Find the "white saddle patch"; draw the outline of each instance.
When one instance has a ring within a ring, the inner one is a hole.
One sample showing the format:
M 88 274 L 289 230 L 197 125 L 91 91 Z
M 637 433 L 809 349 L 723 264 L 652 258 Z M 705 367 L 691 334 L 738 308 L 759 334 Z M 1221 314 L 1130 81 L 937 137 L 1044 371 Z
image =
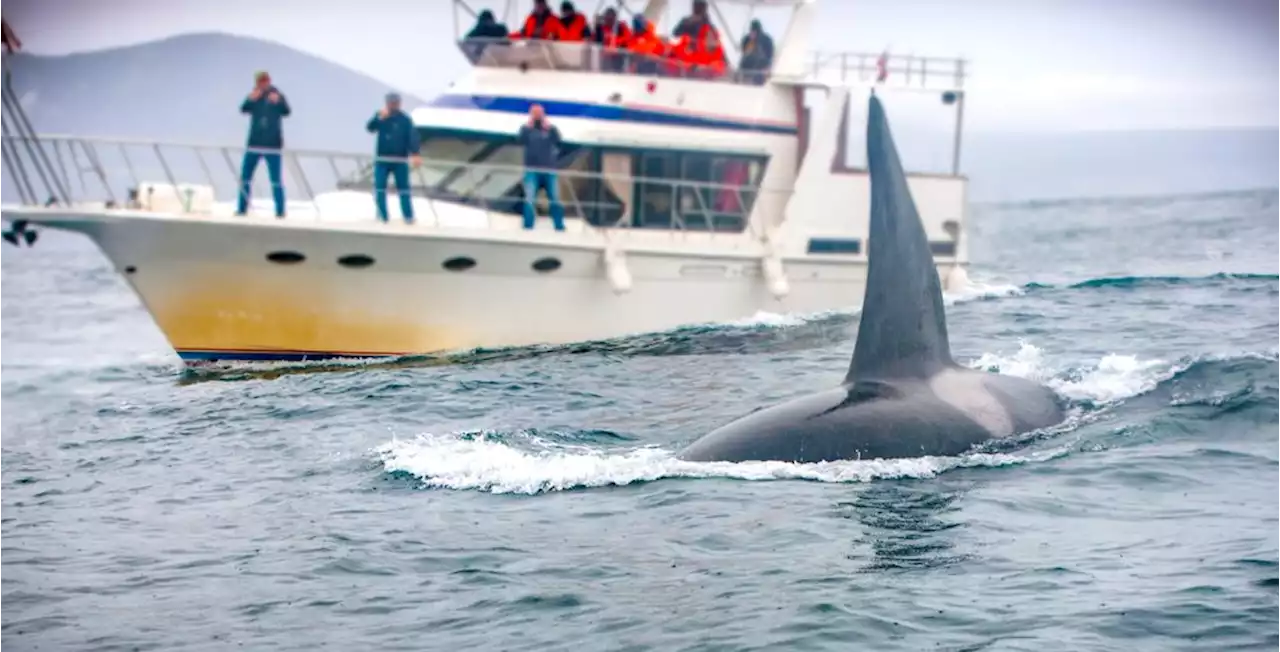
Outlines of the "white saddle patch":
M 1014 435 L 1013 421 L 1007 409 L 1002 405 L 997 397 L 987 390 L 981 375 L 952 369 L 946 369 L 929 379 L 928 386 L 939 399 L 954 407 L 973 420 L 997 438 Z

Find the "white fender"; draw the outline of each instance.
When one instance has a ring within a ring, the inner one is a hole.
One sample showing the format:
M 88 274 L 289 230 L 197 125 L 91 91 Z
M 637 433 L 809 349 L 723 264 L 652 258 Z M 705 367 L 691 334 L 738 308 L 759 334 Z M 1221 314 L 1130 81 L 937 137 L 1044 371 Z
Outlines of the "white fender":
M 627 266 L 625 253 L 620 247 L 613 243 L 609 243 L 606 247 L 603 254 L 603 261 L 605 265 L 607 277 L 616 295 L 629 292 L 632 285 L 632 278 Z
M 946 276 L 944 284 L 945 291 L 954 293 L 964 290 L 971 285 L 970 279 L 965 268 L 959 265 L 953 265 Z
M 789 284 L 782 260 L 781 249 L 776 232 L 766 234 L 764 240 L 765 252 L 761 260 L 762 271 L 770 292 L 777 299 L 781 299 L 789 294 Z

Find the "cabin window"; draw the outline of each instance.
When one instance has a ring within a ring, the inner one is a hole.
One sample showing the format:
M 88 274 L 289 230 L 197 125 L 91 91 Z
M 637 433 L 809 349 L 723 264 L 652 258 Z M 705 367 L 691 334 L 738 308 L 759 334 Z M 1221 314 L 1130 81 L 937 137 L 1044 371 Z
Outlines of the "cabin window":
M 861 252 L 861 244 L 860 240 L 853 238 L 811 238 L 808 242 L 807 249 L 807 253 L 812 254 L 837 254 L 856 255 Z
M 745 230 L 764 168 L 764 162 L 762 158 L 716 153 L 644 150 L 633 153 L 633 167 L 636 171 L 632 225 L 639 228 L 678 229 L 682 230 L 738 232 Z
M 473 258 L 465 256 L 460 256 L 447 259 L 442 263 L 442 267 L 447 270 L 458 272 L 465 271 L 474 268 L 477 263 Z
M 303 254 L 293 251 L 275 251 L 266 254 L 266 259 L 271 262 L 281 264 L 294 264 L 303 262 L 307 258 Z
M 701 152 L 577 146 L 566 142 L 561 148 L 558 164 L 560 197 L 567 218 L 580 218 L 597 227 L 627 226 L 640 228 L 728 232 L 744 232 L 765 168 L 765 157 Z M 443 129 L 421 129 L 423 165 L 412 172 L 412 194 L 471 205 L 517 215 L 523 212 L 523 149 L 511 135 L 484 134 Z M 373 168 L 370 163 L 338 187 L 372 193 Z M 545 192 L 538 195 L 535 208 L 541 216 L 549 212 Z
M 373 265 L 375 261 L 372 257 L 362 254 L 352 254 L 338 258 L 337 261 L 339 265 L 350 268 L 365 268 Z
M 936 256 L 955 256 L 956 252 L 956 243 L 953 241 L 931 241 L 930 244 L 931 253 Z

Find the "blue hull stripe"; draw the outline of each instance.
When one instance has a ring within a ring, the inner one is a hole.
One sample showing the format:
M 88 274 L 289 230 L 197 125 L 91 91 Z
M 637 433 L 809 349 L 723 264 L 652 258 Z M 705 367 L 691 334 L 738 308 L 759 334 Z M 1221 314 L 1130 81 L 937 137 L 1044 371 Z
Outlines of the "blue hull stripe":
M 541 104 L 549 116 L 641 123 L 648 124 L 744 131 L 774 134 L 793 135 L 799 133 L 795 127 L 774 124 L 745 122 L 737 120 L 617 106 L 554 100 L 537 100 L 529 98 L 494 96 L 451 95 L 440 95 L 428 104 L 435 108 L 467 109 L 526 114 L 534 103 Z
M 295 361 L 293 362 L 331 360 L 343 358 L 351 359 L 356 358 L 380 358 L 399 357 L 393 354 L 364 354 L 333 352 L 264 351 L 207 351 L 183 350 L 176 353 L 185 362 L 242 361 Z

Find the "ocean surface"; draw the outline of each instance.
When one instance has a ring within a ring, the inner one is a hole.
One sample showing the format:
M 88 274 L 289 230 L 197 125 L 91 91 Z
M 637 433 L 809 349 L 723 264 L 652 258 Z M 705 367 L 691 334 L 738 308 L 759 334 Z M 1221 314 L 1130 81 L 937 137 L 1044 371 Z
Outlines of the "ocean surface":
M 974 288 L 947 297 L 952 348 L 962 364 L 1043 380 L 1071 401 L 1071 419 L 1060 427 L 955 457 L 810 465 L 680 463 L 672 453 L 714 427 L 759 406 L 834 385 L 843 377 L 852 349 L 857 314 L 775 315 L 596 343 L 463 354 L 374 365 L 277 365 L 185 373 L 135 298 L 87 239 L 46 231 L 34 249 L 3 248 L 2 643 L 11 650 L 981 650 L 1276 650 L 1278 638 L 1278 362 L 1280 295 L 1276 190 L 1213 195 L 976 206 L 971 230 Z

